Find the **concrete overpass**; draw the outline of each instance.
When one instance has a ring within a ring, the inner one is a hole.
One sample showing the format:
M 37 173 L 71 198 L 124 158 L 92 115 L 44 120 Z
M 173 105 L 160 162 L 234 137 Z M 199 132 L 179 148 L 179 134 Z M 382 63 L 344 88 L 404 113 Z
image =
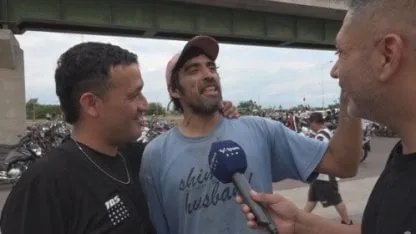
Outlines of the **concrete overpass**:
M 336 0 L 179 0 L 104 0 L 0 0 L 0 20 L 3 30 L 0 30 L 0 144 L 11 144 L 17 141 L 16 135 L 23 132 L 25 124 L 25 98 L 23 52 L 13 34 L 20 34 L 28 30 L 33 30 L 120 35 L 153 38 L 176 39 L 187 39 L 197 34 L 208 34 L 216 37 L 219 41 L 228 43 L 318 49 L 333 49 L 333 42 L 347 8 L 346 1 Z

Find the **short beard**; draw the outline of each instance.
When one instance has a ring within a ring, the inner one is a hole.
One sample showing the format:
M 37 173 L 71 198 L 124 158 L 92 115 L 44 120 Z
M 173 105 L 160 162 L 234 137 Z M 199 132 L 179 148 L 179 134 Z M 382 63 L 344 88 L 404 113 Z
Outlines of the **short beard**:
M 209 103 L 204 103 L 192 102 L 188 103 L 189 108 L 191 109 L 193 113 L 200 115 L 207 116 L 212 115 L 218 111 L 219 111 L 221 104 L 222 97 L 218 101 Z

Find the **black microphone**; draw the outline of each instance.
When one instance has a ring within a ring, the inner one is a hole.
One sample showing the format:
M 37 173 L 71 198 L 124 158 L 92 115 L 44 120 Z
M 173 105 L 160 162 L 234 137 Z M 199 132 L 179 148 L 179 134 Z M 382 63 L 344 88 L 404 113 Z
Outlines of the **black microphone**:
M 251 211 L 256 217 L 256 222 L 261 225 L 266 226 L 271 233 L 278 234 L 278 230 L 272 219 L 266 210 L 251 198 L 249 194 L 251 187 L 244 174 L 247 168 L 247 161 L 245 152 L 235 141 L 228 140 L 214 142 L 212 145 L 209 154 L 209 162 L 211 173 L 221 182 L 225 184 L 232 182 L 243 199 L 246 204 L 250 207 Z

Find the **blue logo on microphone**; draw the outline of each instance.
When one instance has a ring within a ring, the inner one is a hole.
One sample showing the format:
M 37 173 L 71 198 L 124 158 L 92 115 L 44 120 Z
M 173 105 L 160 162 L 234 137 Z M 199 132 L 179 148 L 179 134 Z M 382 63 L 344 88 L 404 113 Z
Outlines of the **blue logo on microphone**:
M 230 183 L 232 180 L 232 175 L 237 172 L 244 174 L 247 168 L 247 162 L 246 155 L 240 145 L 233 141 L 229 140 L 225 140 L 223 141 L 218 141 L 213 143 L 211 147 L 208 159 L 210 167 L 212 173 L 217 179 L 223 183 Z

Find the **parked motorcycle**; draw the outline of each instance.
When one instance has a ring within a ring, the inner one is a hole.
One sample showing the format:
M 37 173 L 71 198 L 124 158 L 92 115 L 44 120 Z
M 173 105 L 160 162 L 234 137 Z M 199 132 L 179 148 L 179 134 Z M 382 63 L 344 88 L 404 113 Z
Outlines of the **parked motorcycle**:
M 4 160 L 1 165 L 0 178 L 2 182 L 10 182 L 15 183 L 21 176 L 30 166 L 33 162 L 42 157 L 42 149 L 36 142 L 28 141 L 28 137 L 24 139 L 17 146 L 9 152 Z
M 62 121 L 47 121 L 47 122 L 34 125 L 28 127 L 25 135 L 20 137 L 19 142 L 9 152 L 0 164 L 0 181 L 8 183 L 9 182 L 15 183 L 30 166 L 33 162 L 42 157 L 52 149 L 60 145 L 70 134 L 70 128 Z
M 137 140 L 137 142 L 146 143 L 148 143 L 150 140 L 150 135 L 149 137 L 148 132 L 151 130 L 147 127 L 144 127 L 142 131 L 141 135 Z
M 157 118 L 153 117 L 151 119 L 145 122 L 145 126 L 142 131 L 141 135 L 136 141 L 138 142 L 147 143 L 149 142 L 158 136 L 167 131 L 171 128 L 175 126 L 174 125 L 165 123 L 156 119 Z

